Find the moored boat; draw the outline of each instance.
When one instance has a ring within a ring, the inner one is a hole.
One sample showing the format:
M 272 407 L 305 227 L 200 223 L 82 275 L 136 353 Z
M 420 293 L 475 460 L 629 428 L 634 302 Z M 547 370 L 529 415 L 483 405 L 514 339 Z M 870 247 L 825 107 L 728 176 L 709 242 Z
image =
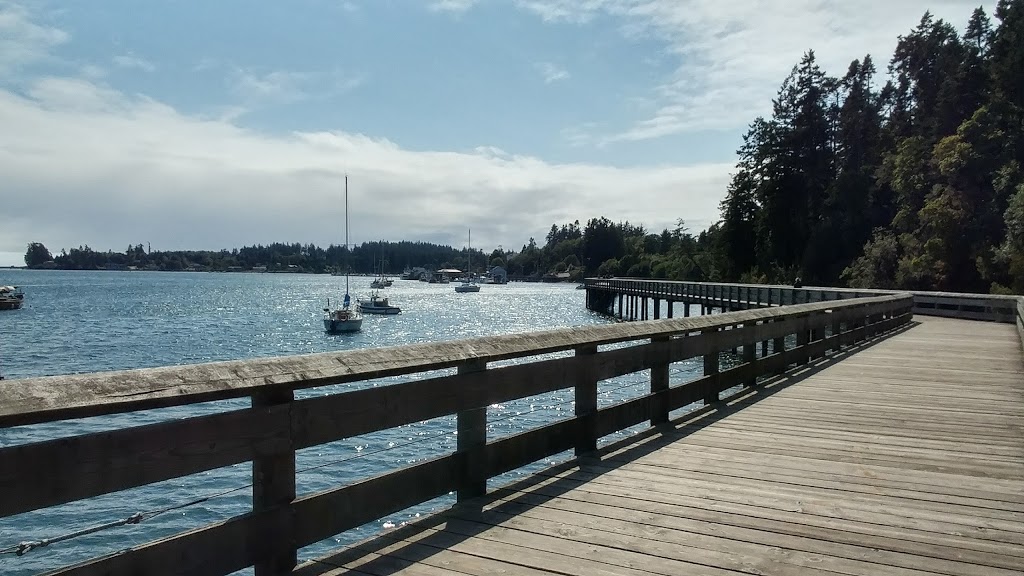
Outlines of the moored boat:
M 24 302 L 24 293 L 18 286 L 0 286 L 0 310 L 13 310 L 20 309 Z
M 325 308 L 324 327 L 326 332 L 333 334 L 351 332 L 356 332 L 361 329 L 362 319 L 358 312 L 350 308 L 350 302 L 349 297 L 346 293 L 346 298 L 342 307 L 332 311 L 329 306 Z
M 472 282 L 471 245 L 471 231 L 468 231 L 467 248 L 467 269 L 463 282 L 455 287 L 455 292 L 459 293 L 480 292 L 480 286 Z
M 350 308 L 351 302 L 349 291 L 349 277 L 347 264 L 345 273 L 346 289 L 341 308 L 331 310 L 328 298 L 328 306 L 323 309 L 325 314 L 323 321 L 325 331 L 330 334 L 349 333 L 361 330 L 362 318 L 358 311 Z M 345 180 L 345 240 L 346 254 L 348 254 L 349 239 L 348 234 L 348 199 L 347 174 Z
M 383 297 L 374 292 L 368 299 L 357 299 L 357 306 L 360 311 L 366 314 L 391 315 L 399 314 L 401 311 L 400 307 L 390 305 L 387 297 Z

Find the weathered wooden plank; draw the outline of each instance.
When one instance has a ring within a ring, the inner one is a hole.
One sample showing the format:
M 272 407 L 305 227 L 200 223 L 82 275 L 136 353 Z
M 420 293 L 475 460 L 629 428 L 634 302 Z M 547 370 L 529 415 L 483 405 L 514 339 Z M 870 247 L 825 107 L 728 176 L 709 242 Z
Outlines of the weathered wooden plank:
M 877 477 L 880 472 L 884 475 L 887 468 L 877 466 L 871 467 L 872 476 L 853 473 L 841 463 L 831 462 L 803 467 L 783 468 L 756 455 L 738 451 L 730 454 L 695 446 L 693 450 L 679 450 L 678 445 L 674 453 L 659 454 L 659 459 L 641 465 L 652 465 L 693 472 L 716 474 L 728 477 L 736 476 L 745 478 L 772 477 L 793 485 L 832 486 L 836 481 L 844 484 L 837 489 L 875 494 L 898 494 L 914 498 L 1019 512 L 1024 512 L 1024 498 L 1015 494 L 982 490 L 978 487 L 946 484 L 922 484 L 904 474 L 903 480 Z M 853 470 L 861 471 L 867 467 L 859 466 Z M 800 459 L 790 458 L 786 462 L 791 463 Z
M 882 526 L 883 535 L 873 534 L 874 526 L 863 524 L 808 526 L 798 514 L 791 514 L 782 519 L 759 517 L 756 512 L 739 508 L 729 510 L 704 508 L 698 499 L 687 500 L 688 505 L 653 502 L 639 494 L 631 497 L 621 497 L 579 490 L 564 491 L 541 486 L 528 492 L 500 491 L 495 495 L 506 495 L 499 503 L 518 507 L 515 511 L 526 517 L 533 517 L 548 509 L 570 512 L 593 510 L 592 515 L 622 520 L 645 526 L 714 535 L 727 531 L 731 537 L 747 541 L 856 559 L 867 559 L 887 565 L 917 568 L 930 559 L 939 560 L 933 563 L 942 573 L 972 575 L 982 567 L 1013 569 L 1020 565 L 1020 559 L 1001 554 L 961 549 L 951 546 L 913 540 L 918 534 L 896 531 Z M 955 545 L 955 539 L 947 538 L 941 541 Z
M 47 573 L 52 576 L 103 576 L 137 574 L 158 576 L 183 574 L 217 576 L 240 570 L 268 557 L 273 551 L 271 545 L 277 526 L 286 521 L 289 510 L 285 508 L 277 508 L 255 513 L 247 514 L 170 537 Z
M 486 448 L 486 468 L 485 473 L 489 477 L 498 475 L 564 451 L 569 450 L 576 446 L 580 430 L 580 422 L 576 418 L 558 422 L 510 436 L 489 443 Z
M 598 466 L 587 466 L 584 470 L 575 474 L 577 478 L 588 480 L 580 489 L 588 491 L 604 491 L 604 487 L 613 487 L 634 493 L 644 493 L 646 498 L 662 502 L 662 497 L 682 495 L 707 499 L 716 502 L 727 502 L 752 506 L 775 510 L 795 510 L 805 514 L 876 523 L 897 527 L 922 529 L 934 532 L 962 534 L 973 538 L 1024 546 L 1024 536 L 1015 522 L 959 516 L 955 513 L 887 506 L 877 502 L 869 502 L 839 494 L 823 498 L 811 498 L 799 492 L 764 489 L 759 490 L 718 483 L 705 483 L 677 480 L 667 477 L 636 472 L 629 468 L 612 469 Z
M 0 511 L 3 517 L 248 461 L 263 454 L 275 453 L 288 448 L 288 408 L 280 406 L 247 409 L 29 444 L 0 448 Z
M 384 516 L 456 490 L 459 486 L 462 454 L 452 454 L 422 462 L 408 467 L 345 486 L 298 498 L 292 505 L 295 528 L 295 540 L 298 547 L 307 546 Z
M 721 568 L 743 570 L 743 557 L 768 557 L 787 567 L 811 568 L 846 574 L 887 575 L 933 574 L 937 572 L 962 576 L 975 576 L 979 567 L 963 562 L 921 557 L 903 553 L 758 530 L 726 524 L 693 521 L 675 516 L 663 508 L 662 513 L 577 502 L 572 506 L 558 506 L 557 498 L 553 506 L 520 504 L 514 501 L 503 501 L 481 512 L 462 512 L 460 517 L 507 528 L 543 534 L 553 533 L 598 544 L 629 544 L 631 540 L 620 535 L 635 533 L 637 525 L 653 528 L 642 534 L 643 544 L 633 543 L 631 547 L 642 548 L 646 541 L 653 541 L 655 549 L 676 552 L 678 558 L 713 564 Z M 986 571 L 993 576 L 1014 576 L 1016 572 L 1003 568 L 987 566 Z
M 534 363 L 494 368 L 481 372 L 469 372 L 300 400 L 293 402 L 292 422 L 298 447 L 306 447 L 456 413 L 462 410 L 481 407 L 573 386 L 578 363 L 572 358 L 557 358 Z
M 710 498 L 705 494 L 658 490 L 640 491 L 621 483 L 592 482 L 594 475 L 588 471 L 553 469 L 540 472 L 549 479 L 520 489 L 566 500 L 584 502 L 605 501 L 628 508 L 653 511 L 662 505 L 702 519 L 708 514 L 734 514 L 755 525 L 780 522 L 805 527 L 799 533 L 821 533 L 834 530 L 850 534 L 853 539 L 868 536 L 888 540 L 887 550 L 902 543 L 919 544 L 949 550 L 955 560 L 971 558 L 979 564 L 1015 567 L 1024 562 L 1024 545 L 980 538 L 985 532 L 972 528 L 959 533 L 952 527 L 918 522 L 908 523 L 897 517 L 896 521 L 881 515 L 846 509 L 823 507 L 813 502 L 790 508 L 778 502 L 747 502 Z
M 296 494 L 295 448 L 292 441 L 291 428 L 287 426 L 285 433 L 287 441 L 281 449 L 271 453 L 255 455 L 252 466 L 252 499 L 254 514 L 290 505 Z M 274 525 L 265 551 L 266 557 L 257 562 L 254 567 L 255 576 L 271 576 L 292 570 L 297 565 L 297 547 L 294 541 L 293 516 L 285 515 Z M 292 390 L 272 389 L 255 393 L 252 399 L 253 408 L 276 407 L 286 407 L 294 398 Z

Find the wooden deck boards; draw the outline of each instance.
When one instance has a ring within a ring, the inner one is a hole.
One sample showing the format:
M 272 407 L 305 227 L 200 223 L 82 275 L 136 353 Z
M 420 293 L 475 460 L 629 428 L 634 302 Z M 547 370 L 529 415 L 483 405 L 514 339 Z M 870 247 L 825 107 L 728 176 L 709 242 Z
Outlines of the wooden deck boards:
M 1014 325 L 919 317 L 911 328 L 835 361 L 826 361 L 705 415 L 615 445 L 594 458 L 551 468 L 522 482 L 298 568 L 301 574 L 433 574 L 724 575 L 743 573 L 783 575 L 1019 575 L 1024 573 L 1024 358 Z

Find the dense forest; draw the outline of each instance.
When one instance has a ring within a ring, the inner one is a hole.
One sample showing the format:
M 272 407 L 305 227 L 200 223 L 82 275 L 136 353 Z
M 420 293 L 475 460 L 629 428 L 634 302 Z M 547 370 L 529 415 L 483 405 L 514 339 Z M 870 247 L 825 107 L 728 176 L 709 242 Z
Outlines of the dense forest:
M 504 265 L 511 274 L 529 278 L 566 271 L 573 280 L 588 274 L 713 281 L 790 282 L 887 288 L 1024 293 L 1024 0 L 999 0 L 992 21 L 982 8 L 975 9 L 963 31 L 926 13 L 915 28 L 899 38 L 883 84 L 876 87 L 877 68 L 870 55 L 852 62 L 842 76 L 830 76 L 818 66 L 813 51 L 808 51 L 781 84 L 769 118 L 755 118 L 745 135 L 734 174 L 721 205 L 721 220 L 695 236 L 680 219 L 674 229 L 653 232 L 628 222 L 616 223 L 603 217 L 552 226 L 542 246 L 532 238 L 518 251 L 473 252 L 475 272 L 487 265 Z M 85 269 L 128 266 L 165 270 L 198 269 L 223 270 L 265 267 L 270 271 L 329 272 L 350 264 L 354 273 L 371 273 L 382 258 L 389 274 L 408 266 L 465 268 L 467 251 L 425 243 L 379 242 L 352 247 L 276 244 L 215 252 L 152 252 L 135 245 L 124 253 L 96 252 L 82 246 L 52 257 L 42 244 L 30 244 L 25 259 L 28 266 Z
M 954 26 L 925 14 L 916 28 L 900 38 L 888 69 L 888 81 L 877 91 L 872 82 L 877 70 L 870 56 L 852 62 L 843 76 L 831 77 L 818 67 L 813 52 L 808 52 L 781 85 L 770 118 L 756 118 L 746 133 L 735 173 L 722 206 L 719 243 L 723 278 L 758 281 L 801 276 L 805 282 L 888 288 L 1024 293 L 1024 0 L 1000 0 L 995 11 L 995 26 L 981 7 L 973 12 L 962 36 Z

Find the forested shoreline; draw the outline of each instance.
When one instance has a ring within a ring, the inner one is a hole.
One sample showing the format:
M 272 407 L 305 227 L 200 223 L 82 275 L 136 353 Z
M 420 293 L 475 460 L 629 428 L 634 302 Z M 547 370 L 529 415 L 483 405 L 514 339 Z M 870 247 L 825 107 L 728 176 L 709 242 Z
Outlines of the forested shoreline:
M 1024 293 L 1024 0 L 999 0 L 992 20 L 981 7 L 971 14 L 963 31 L 926 13 L 915 28 L 899 38 L 883 83 L 876 87 L 877 67 L 871 55 L 853 61 L 842 75 L 832 76 L 820 68 L 813 51 L 808 51 L 780 86 L 770 117 L 755 118 L 744 137 L 737 165 L 720 207 L 720 221 L 695 235 L 679 219 L 676 227 L 658 232 L 601 217 L 552 226 L 542 244 L 532 238 L 518 251 L 473 252 L 474 271 L 497 265 L 522 278 L 565 272 L 572 277 L 610 275 L 703 281 L 790 282 L 799 276 L 805 283 L 900 289 Z M 53 255 L 40 243 L 31 243 L 24 259 L 30 268 L 50 267 L 62 269 L 246 270 L 373 273 L 381 260 L 391 275 L 411 266 L 466 269 L 467 251 L 434 244 L 402 241 L 366 243 L 352 248 L 279 243 L 216 251 L 149 251 L 136 244 L 123 253 L 93 251 L 86 245 Z

